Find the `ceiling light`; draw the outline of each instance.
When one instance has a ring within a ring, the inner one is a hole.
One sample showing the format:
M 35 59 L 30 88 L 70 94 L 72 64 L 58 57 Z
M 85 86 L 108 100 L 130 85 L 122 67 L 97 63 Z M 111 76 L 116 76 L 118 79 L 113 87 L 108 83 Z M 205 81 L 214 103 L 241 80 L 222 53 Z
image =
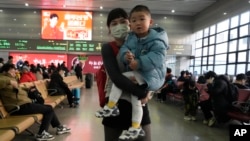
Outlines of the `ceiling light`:
M 165 19 L 167 19 L 166 15 L 164 18 Z
M 13 21 L 14 21 L 18 20 L 14 18 Z
M 224 12 L 223 15 L 227 15 L 227 12 Z
M 0 12 L 3 12 L 2 8 L 1 10 L 0 8 Z
M 67 5 L 63 5 L 64 9 L 66 6 Z
M 36 14 L 38 12 L 34 11 L 33 13 Z
M 29 6 L 29 4 L 27 3 L 25 3 L 25 6 Z
M 175 13 L 175 10 L 171 10 L 172 13 Z
M 100 9 L 103 9 L 102 5 L 101 7 L 100 5 Z

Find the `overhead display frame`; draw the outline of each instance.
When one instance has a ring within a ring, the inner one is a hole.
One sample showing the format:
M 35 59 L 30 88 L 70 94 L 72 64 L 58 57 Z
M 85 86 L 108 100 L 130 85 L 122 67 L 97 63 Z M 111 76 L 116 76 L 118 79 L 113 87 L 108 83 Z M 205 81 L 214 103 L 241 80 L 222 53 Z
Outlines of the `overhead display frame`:
M 27 39 L 0 39 L 0 50 L 6 50 L 25 51 L 59 51 L 66 52 L 64 51 L 71 52 L 100 52 L 101 50 L 101 48 L 102 42 L 92 41 L 84 41 L 64 40 L 45 40 Z
M 44 39 L 68 40 L 92 40 L 92 12 L 74 11 L 69 11 L 49 10 L 42 10 L 41 13 L 41 38 Z

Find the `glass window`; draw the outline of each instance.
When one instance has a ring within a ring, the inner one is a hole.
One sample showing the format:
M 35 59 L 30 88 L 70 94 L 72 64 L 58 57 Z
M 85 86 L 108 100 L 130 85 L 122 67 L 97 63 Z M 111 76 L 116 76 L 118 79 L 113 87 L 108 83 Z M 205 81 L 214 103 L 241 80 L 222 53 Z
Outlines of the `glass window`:
M 209 71 L 213 71 L 213 66 L 208 66 L 207 69 Z
M 243 38 L 239 40 L 239 43 L 238 50 L 246 50 L 247 48 L 247 44 L 248 38 Z
M 247 72 L 248 71 L 250 70 L 250 64 L 248 64 Z
M 215 43 L 215 36 L 210 36 L 209 39 L 209 43 L 210 45 Z
M 248 12 L 242 13 L 240 18 L 241 20 L 240 21 L 240 25 L 241 25 L 245 24 L 249 22 L 249 10 Z
M 208 38 L 204 38 L 203 41 L 203 45 L 206 46 L 208 45 Z
M 232 17 L 231 20 L 231 28 L 238 26 L 239 22 L 239 16 L 234 16 L 236 17 Z
M 207 65 L 207 57 L 203 57 L 202 60 L 202 65 Z
M 248 53 L 248 59 L 247 57 L 248 60 L 246 61 L 250 62 L 250 49 Z M 249 69 L 250 71 L 250 68 L 248 68 Z
M 231 65 L 232 64 L 228 65 L 228 70 L 227 71 L 228 75 L 235 75 L 235 64 Z
M 200 66 L 201 64 L 201 58 L 199 57 L 197 58 L 195 58 L 195 66 Z
M 227 56 L 227 54 L 219 54 L 221 55 L 216 55 L 215 58 L 215 64 L 226 64 Z
M 249 30 L 248 25 L 246 25 L 241 27 L 240 28 L 240 37 L 244 36 L 249 35 L 248 32 L 248 28 Z
M 220 75 L 221 74 L 225 74 L 226 70 L 226 65 L 217 65 L 215 66 L 214 67 L 214 72 L 217 72 L 215 73 Z
M 199 30 L 201 31 L 196 32 L 196 39 L 200 39 L 204 36 L 202 36 L 203 34 L 203 30 Z
M 213 60 L 214 62 L 214 57 L 213 56 L 209 56 L 211 57 L 208 57 L 208 64 L 214 64 L 214 63 Z
M 208 47 L 204 47 L 203 50 L 203 56 L 207 56 L 208 54 Z
M 217 33 L 222 32 L 220 31 L 224 31 L 228 29 L 229 29 L 229 19 L 225 20 L 217 24 Z
M 207 67 L 206 66 L 202 66 L 202 74 L 203 74 L 207 71 Z
M 227 54 L 229 55 L 228 58 L 228 62 L 231 63 L 235 63 L 236 61 L 236 53 L 229 53 L 231 54 Z
M 204 37 L 207 37 L 209 34 L 209 28 L 208 27 L 204 29 Z
M 214 44 L 213 46 L 209 46 L 209 55 L 214 55 Z
M 229 52 L 232 52 L 237 50 L 237 40 L 233 40 L 235 41 L 230 41 L 229 44 Z
M 198 57 L 202 55 L 202 49 L 200 48 L 201 49 L 196 49 L 195 52 L 195 56 Z
M 244 73 L 245 74 L 246 73 L 245 68 L 246 70 L 246 64 L 239 64 L 235 65 L 237 66 L 237 73 L 235 74 Z
M 201 67 L 194 67 L 194 73 L 196 70 L 197 74 L 201 74 L 201 69 L 200 71 Z
M 227 52 L 227 41 L 226 43 L 218 44 L 217 44 L 215 48 L 216 50 L 216 54 L 225 53 Z
M 198 48 L 202 47 L 202 39 L 196 41 L 196 46 L 194 47 Z
M 228 40 L 228 31 L 227 31 L 220 33 L 216 35 L 216 43 L 219 43 L 224 42 Z
M 238 62 L 246 62 L 246 52 L 239 52 L 238 55 Z
M 215 25 L 211 26 L 210 27 L 210 34 L 208 35 L 212 35 L 215 34 Z
M 238 29 L 236 28 L 232 30 L 230 30 L 230 37 L 228 38 L 233 39 L 238 37 Z
M 190 65 L 193 66 L 194 65 L 193 61 L 194 63 L 194 59 L 190 59 Z

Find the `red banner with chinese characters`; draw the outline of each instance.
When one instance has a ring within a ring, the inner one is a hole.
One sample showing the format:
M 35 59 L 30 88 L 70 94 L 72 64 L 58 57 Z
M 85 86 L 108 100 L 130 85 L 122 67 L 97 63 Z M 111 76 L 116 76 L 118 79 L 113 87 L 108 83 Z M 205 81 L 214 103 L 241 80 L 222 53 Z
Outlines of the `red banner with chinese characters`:
M 92 40 L 92 12 L 72 11 L 68 11 L 48 10 L 42 10 L 41 29 L 41 35 L 42 39 L 50 39 L 69 40 Z
M 82 64 L 83 72 L 84 73 L 96 73 L 96 72 L 100 67 L 103 63 L 102 58 L 100 55 L 87 55 L 87 60 L 79 60 L 79 56 L 77 55 L 69 54 L 68 57 L 68 66 L 69 68 L 75 64 L 80 63 Z
M 15 64 L 19 61 L 28 61 L 30 65 L 31 64 L 37 65 L 38 63 L 47 67 L 52 63 L 53 63 L 57 66 L 58 63 L 60 63 L 60 64 L 65 61 L 67 65 L 67 55 L 63 54 L 36 54 L 20 53 L 16 53 L 10 52 L 9 55 L 12 56 L 13 56 L 13 63 Z

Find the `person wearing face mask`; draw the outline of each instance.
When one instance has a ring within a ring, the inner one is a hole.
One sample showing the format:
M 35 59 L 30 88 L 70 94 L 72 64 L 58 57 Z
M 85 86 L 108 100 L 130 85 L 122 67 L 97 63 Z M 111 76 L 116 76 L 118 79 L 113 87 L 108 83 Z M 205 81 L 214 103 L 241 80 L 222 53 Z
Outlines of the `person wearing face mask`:
M 126 72 L 122 74 L 129 78 L 135 83 L 142 87 L 145 87 L 148 91 L 155 91 L 159 89 L 163 84 L 165 80 L 166 68 L 165 64 L 166 52 L 168 48 L 168 40 L 167 33 L 161 28 L 150 28 L 152 21 L 150 11 L 147 6 L 141 5 L 137 5 L 131 10 L 130 15 L 130 26 L 133 31 L 129 33 L 125 42 L 121 48 L 118 55 L 125 66 Z M 130 100 L 132 104 L 132 122 L 130 128 L 121 134 L 119 138 L 121 140 L 133 140 L 145 135 L 144 131 L 141 127 L 141 122 L 143 114 L 142 105 L 140 101 L 137 96 L 131 95 Z M 109 101 L 104 107 L 104 108 L 96 112 L 96 116 L 103 118 L 103 117 L 116 116 L 120 114 L 119 109 L 117 106 L 117 103 L 122 94 L 122 90 L 117 87 L 116 85 L 112 85 L 111 92 L 109 96 Z M 115 30 L 120 27 L 120 32 L 126 33 L 127 28 L 122 28 L 126 26 L 116 25 Z M 152 96 L 150 92 L 148 94 L 148 100 Z M 120 36 L 125 37 L 121 33 Z M 111 33 L 113 31 L 111 27 Z M 116 33 L 115 36 L 119 36 Z
M 57 95 L 66 94 L 67 96 L 67 98 L 70 108 L 78 106 L 74 103 L 74 98 L 72 93 L 69 87 L 63 80 L 64 72 L 63 68 L 59 67 L 58 67 L 56 71 L 54 71 L 50 77 L 50 81 L 48 85 L 48 89 L 56 89 L 57 93 L 52 95 Z

